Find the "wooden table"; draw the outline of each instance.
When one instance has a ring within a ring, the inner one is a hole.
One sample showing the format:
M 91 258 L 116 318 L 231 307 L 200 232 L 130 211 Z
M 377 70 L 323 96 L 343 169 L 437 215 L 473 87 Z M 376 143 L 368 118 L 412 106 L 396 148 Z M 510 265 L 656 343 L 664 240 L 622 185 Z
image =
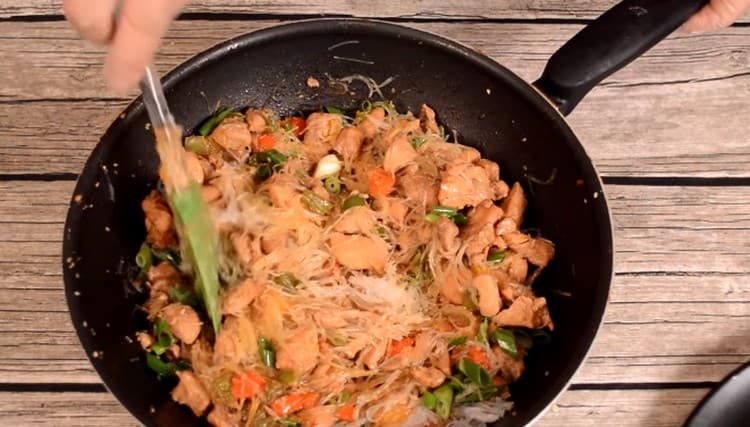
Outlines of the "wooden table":
M 704 35 L 676 34 L 595 89 L 569 119 L 603 176 L 616 227 L 616 273 L 605 321 L 591 353 L 569 389 L 538 423 L 542 426 L 604 425 L 623 426 L 678 426 L 714 384 L 750 357 L 750 18 L 731 28 Z M 105 390 L 84 355 L 69 320 L 61 276 L 61 242 L 63 223 L 77 173 L 102 132 L 130 100 L 113 95 L 101 82 L 103 51 L 81 42 L 63 19 L 56 0 L 0 0 L 0 205 L 0 420 L 10 426 L 135 425 L 135 421 Z M 486 0 L 446 2 L 431 0 L 373 2 L 369 0 L 197 0 L 173 26 L 156 61 L 161 72 L 225 38 L 281 22 L 330 14 L 388 18 L 419 29 L 436 32 L 476 47 L 528 80 L 537 77 L 551 53 L 585 24 L 612 4 L 615 0 Z

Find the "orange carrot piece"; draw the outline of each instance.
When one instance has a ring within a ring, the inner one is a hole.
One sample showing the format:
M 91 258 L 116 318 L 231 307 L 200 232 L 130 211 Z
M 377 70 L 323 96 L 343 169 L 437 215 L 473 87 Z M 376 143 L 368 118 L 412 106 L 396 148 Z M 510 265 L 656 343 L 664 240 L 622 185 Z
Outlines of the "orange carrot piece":
M 244 399 L 251 398 L 263 391 L 265 386 L 265 380 L 257 371 L 248 371 L 240 376 L 234 376 L 231 381 L 231 391 L 234 397 L 238 399 Z
M 271 134 L 264 134 L 260 136 L 258 142 L 258 146 L 260 151 L 264 151 L 272 149 L 275 147 L 277 141 L 275 136 Z
M 472 347 L 467 354 L 467 358 L 473 362 L 481 366 L 486 369 L 489 369 L 489 364 L 486 352 L 482 348 L 478 347 Z
M 273 401 L 271 407 L 276 414 L 280 416 L 285 416 L 289 414 L 297 412 L 304 409 L 310 409 L 316 405 L 320 397 L 319 393 L 313 392 L 302 392 L 298 393 L 294 393 L 279 397 Z
M 388 353 L 388 357 L 392 357 L 397 355 L 403 351 L 407 348 L 415 346 L 415 340 L 411 337 L 406 337 L 400 340 L 393 340 Z
M 358 417 L 357 416 L 357 409 L 354 405 L 350 404 L 344 404 L 336 411 L 335 415 L 337 419 L 344 421 L 351 422 L 355 421 Z
M 393 191 L 395 184 L 395 177 L 390 173 L 386 171 L 381 167 L 376 167 L 367 173 L 369 193 L 374 197 L 386 196 Z

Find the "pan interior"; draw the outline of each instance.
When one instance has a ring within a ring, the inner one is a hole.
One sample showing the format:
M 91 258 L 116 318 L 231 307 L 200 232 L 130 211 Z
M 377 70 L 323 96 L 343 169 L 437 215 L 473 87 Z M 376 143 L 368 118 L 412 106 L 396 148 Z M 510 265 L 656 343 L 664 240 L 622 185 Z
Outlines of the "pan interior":
M 313 112 L 326 105 L 354 111 L 363 99 L 380 100 L 380 96 L 357 79 L 346 87 L 328 82 L 357 74 L 379 83 L 391 80 L 381 91 L 384 98 L 395 102 L 399 110 L 417 111 L 423 102 L 437 110 L 439 121 L 463 143 L 479 148 L 483 156 L 499 162 L 503 180 L 521 182 L 530 200 L 525 229 L 536 230 L 556 244 L 557 256 L 535 285 L 536 292 L 547 297 L 556 326 L 552 343 L 528 356 L 526 374 L 511 388 L 516 411 L 499 422 L 499 426 L 524 425 L 538 415 L 562 391 L 585 356 L 600 323 L 606 301 L 612 269 L 612 247 L 610 221 L 599 180 L 587 156 L 560 116 L 529 86 L 507 70 L 470 49 L 429 34 L 378 22 L 353 20 L 323 20 L 277 27 L 224 43 L 176 68 L 165 80 L 166 95 L 178 122 L 189 132 L 212 112 L 216 105 L 268 107 L 283 115 Z M 156 185 L 158 162 L 143 105 L 137 100 L 113 123 L 89 159 L 74 193 L 82 196 L 80 202 L 73 201 L 68 215 L 64 244 L 64 279 L 73 320 L 83 345 L 106 386 L 145 425 L 176 426 L 203 425 L 186 409 L 171 402 L 168 392 L 174 384 L 158 380 L 146 368 L 140 348 L 132 339 L 135 331 L 148 327 L 136 305 L 145 299 L 128 285 L 135 268 L 133 258 L 145 236 L 140 200 Z M 305 82 L 310 75 L 321 81 L 321 88 L 308 88 Z

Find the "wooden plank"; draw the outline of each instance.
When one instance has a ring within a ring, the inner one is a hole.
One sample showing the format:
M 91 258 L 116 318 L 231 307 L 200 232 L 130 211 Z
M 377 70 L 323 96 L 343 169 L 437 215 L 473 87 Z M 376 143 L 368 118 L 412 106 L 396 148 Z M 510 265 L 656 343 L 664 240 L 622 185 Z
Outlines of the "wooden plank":
M 591 426 L 636 427 L 669 427 L 682 424 L 699 400 L 707 393 L 707 389 L 679 389 L 675 390 L 629 390 L 591 391 L 575 390 L 565 392 L 535 425 L 546 427 Z M 138 424 L 109 393 L 62 392 L 58 393 L 40 392 L 26 392 L 20 393 L 0 392 L 0 414 L 8 425 L 19 426 L 33 425 L 42 427 L 95 426 L 107 425 L 134 426 Z
M 750 199 L 750 187 L 725 188 L 608 186 L 618 239 L 617 271 L 604 324 L 587 363 L 575 379 L 576 383 L 639 382 L 691 382 L 716 381 L 750 358 L 750 333 L 747 328 L 750 311 L 750 265 L 747 261 L 750 247 L 750 206 L 745 201 Z M 84 356 L 70 324 L 62 292 L 60 245 L 62 222 L 74 182 L 1 182 L 0 189 L 4 201 L 0 206 L 0 221 L 6 228 L 0 240 L 0 336 L 0 371 L 6 382 L 97 382 L 97 377 Z M 37 358 L 29 359 L 27 354 L 37 354 Z
M 294 0 L 273 1 L 269 0 L 227 0 L 215 1 L 190 1 L 185 9 L 185 13 L 206 13 L 223 14 L 227 13 L 285 15 L 351 15 L 365 17 L 386 18 L 429 19 L 433 18 L 454 20 L 463 19 L 593 19 L 615 4 L 615 0 L 480 0 L 449 2 L 442 2 L 438 0 L 423 0 L 412 2 L 387 1 L 375 3 L 364 0 L 313 0 L 305 2 Z M 1 0 L 0 5 L 0 18 L 34 15 L 61 15 L 59 3 L 53 0 L 26 0 L 21 3 L 10 0 Z M 747 16 L 739 21 L 746 22 Z
M 750 147 L 743 115 L 736 112 L 750 109 L 748 60 L 750 53 L 746 41 L 750 35 L 750 26 L 699 36 L 674 36 L 597 88 L 570 118 L 571 125 L 604 175 L 663 176 L 750 176 L 745 164 L 750 161 Z M 102 83 L 101 72 L 102 51 L 82 43 L 63 22 L 24 23 L 0 21 L 0 55 L 15 59 L 0 63 L 0 74 L 5 76 L 0 93 L 0 122 L 7 124 L 0 142 L 0 169 L 6 173 L 79 172 L 89 152 L 108 125 L 120 112 L 128 100 L 112 97 Z M 426 23 L 413 26 L 440 33 L 479 48 L 530 81 L 542 70 L 546 58 L 580 27 L 575 25 L 465 23 Z M 217 42 L 237 33 L 256 29 L 274 22 L 225 22 L 192 21 L 177 23 L 169 34 L 157 62 L 159 70 L 165 70 Z M 50 163 L 46 156 L 65 153 Z M 30 116 L 36 120 L 18 120 Z

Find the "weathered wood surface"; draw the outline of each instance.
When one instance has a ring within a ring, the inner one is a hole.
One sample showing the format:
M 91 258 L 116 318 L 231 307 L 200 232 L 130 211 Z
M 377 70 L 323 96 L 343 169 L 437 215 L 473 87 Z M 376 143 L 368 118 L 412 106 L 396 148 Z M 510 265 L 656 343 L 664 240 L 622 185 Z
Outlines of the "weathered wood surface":
M 654 176 L 749 177 L 750 147 L 746 119 L 740 112 L 750 109 L 750 27 L 737 27 L 705 35 L 675 35 L 595 89 L 570 118 L 570 123 L 604 176 Z M 127 103 L 127 99 L 115 97 L 105 87 L 101 78 L 102 51 L 80 41 L 64 22 L 0 22 L 0 55 L 11 60 L 0 62 L 0 122 L 5 125 L 0 141 L 0 171 L 13 174 L 58 172 L 77 173 L 99 137 Z M 579 29 L 580 25 L 497 23 L 433 23 L 409 23 L 417 28 L 436 32 L 477 47 L 529 81 L 536 77 L 553 51 Z M 273 24 L 277 21 L 179 21 L 173 27 L 157 60 L 158 69 L 164 71 L 225 38 Z
M 617 234 L 616 275 L 604 324 L 587 363 L 575 379 L 574 383 L 643 382 L 694 382 L 717 381 L 740 364 L 750 359 L 750 208 L 745 201 L 750 199 L 750 187 L 715 188 L 618 186 L 608 186 Z M 7 382 L 97 382 L 97 378 L 84 356 L 71 325 L 62 290 L 60 249 L 64 217 L 74 182 L 0 182 L 4 202 L 0 206 L 0 223 L 5 228 L 0 243 L 0 375 Z
M 615 0 L 466 0 L 447 2 L 436 0 L 421 0 L 406 2 L 391 0 L 376 2 L 365 0 L 313 0 L 309 1 L 289 0 L 223 0 L 219 1 L 190 1 L 185 9 L 186 13 L 281 15 L 340 15 L 368 17 L 414 19 L 480 20 L 478 19 L 593 19 L 615 4 Z M 34 15 L 58 15 L 62 13 L 59 0 L 27 0 L 21 3 L 11 0 L 1 0 L 0 5 L 0 18 L 19 17 Z M 743 17 L 739 22 L 746 22 L 747 17 Z
M 600 426 L 625 427 L 674 427 L 683 423 L 698 400 L 707 393 L 707 389 L 689 389 L 685 390 L 620 390 L 616 391 L 578 390 L 566 392 L 535 425 L 541 427 Z M 97 393 L 73 392 L 52 393 L 48 392 L 28 392 L 20 393 L 0 392 L 0 414 L 5 425 L 50 427 L 67 426 L 138 426 L 137 422 L 119 404 L 112 395 L 102 392 Z

